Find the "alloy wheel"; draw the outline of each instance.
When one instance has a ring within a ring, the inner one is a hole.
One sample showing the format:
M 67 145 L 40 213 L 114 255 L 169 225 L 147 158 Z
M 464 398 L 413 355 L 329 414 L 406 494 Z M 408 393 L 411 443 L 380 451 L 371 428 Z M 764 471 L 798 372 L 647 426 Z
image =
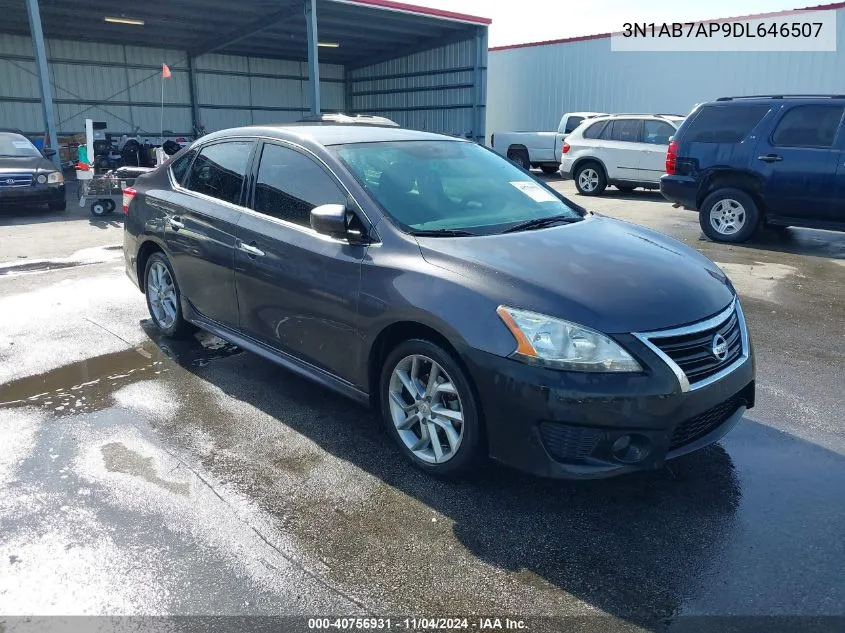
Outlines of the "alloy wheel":
M 745 209 L 742 204 L 735 200 L 726 198 L 718 201 L 712 208 L 710 212 L 710 222 L 713 229 L 722 235 L 732 235 L 740 231 L 744 225 L 746 220 L 746 214 Z
M 405 357 L 394 368 L 388 385 L 390 414 L 399 436 L 405 446 L 418 458 L 426 463 L 441 464 L 453 458 L 461 446 L 464 434 L 463 408 L 455 384 L 442 366 L 428 356 L 416 354 Z
M 578 176 L 578 182 L 581 189 L 586 192 L 591 192 L 597 189 L 599 182 L 599 174 L 594 168 L 584 168 Z
M 175 284 L 168 268 L 160 261 L 155 261 L 150 267 L 147 280 L 146 288 L 152 315 L 159 326 L 166 330 L 173 326 L 177 317 L 177 296 Z

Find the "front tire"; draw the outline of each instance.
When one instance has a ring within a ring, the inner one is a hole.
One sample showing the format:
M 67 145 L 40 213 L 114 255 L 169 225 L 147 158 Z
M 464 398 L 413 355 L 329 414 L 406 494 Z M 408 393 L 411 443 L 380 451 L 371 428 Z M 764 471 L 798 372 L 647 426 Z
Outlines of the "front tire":
M 163 335 L 174 338 L 184 337 L 189 331 L 189 325 L 183 318 L 181 306 L 181 297 L 175 275 L 167 258 L 162 252 L 156 252 L 151 255 L 146 264 L 144 276 L 144 286 L 146 299 L 149 312 L 154 325 Z
M 416 467 L 435 476 L 452 477 L 464 474 L 476 468 L 483 454 L 482 423 L 476 398 L 467 376 L 458 362 L 446 351 L 432 342 L 421 339 L 410 339 L 398 345 L 385 360 L 379 383 L 379 402 L 383 421 L 405 456 Z
M 574 177 L 576 187 L 579 193 L 586 196 L 597 196 L 604 192 L 607 186 L 607 183 L 603 168 L 597 163 L 593 162 L 580 164 L 575 172 Z
M 706 197 L 700 208 L 699 221 L 702 230 L 708 238 L 714 241 L 732 243 L 741 243 L 747 241 L 757 228 L 759 220 L 759 212 L 753 199 L 744 191 L 734 188 L 726 188 L 715 191 Z

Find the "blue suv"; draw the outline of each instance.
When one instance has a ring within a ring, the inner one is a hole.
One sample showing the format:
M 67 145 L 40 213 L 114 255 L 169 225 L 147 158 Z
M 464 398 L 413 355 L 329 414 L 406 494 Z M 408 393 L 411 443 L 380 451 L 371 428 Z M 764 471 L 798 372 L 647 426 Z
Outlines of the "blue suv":
M 842 130 L 845 95 L 780 95 L 776 96 L 727 97 L 695 107 L 670 142 L 666 160 L 666 173 L 660 180 L 661 193 L 669 200 L 688 209 L 698 211 L 701 229 L 711 240 L 738 243 L 746 241 L 760 224 L 776 227 L 798 226 L 845 231 L 845 134 Z

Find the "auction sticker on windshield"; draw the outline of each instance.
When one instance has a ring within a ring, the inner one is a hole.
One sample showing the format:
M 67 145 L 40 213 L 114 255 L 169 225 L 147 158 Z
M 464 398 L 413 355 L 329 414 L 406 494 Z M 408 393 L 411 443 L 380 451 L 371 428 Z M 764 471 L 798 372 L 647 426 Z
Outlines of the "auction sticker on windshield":
M 559 200 L 552 195 L 552 194 L 535 183 L 528 181 L 512 181 L 510 184 L 532 199 L 537 202 L 555 202 Z

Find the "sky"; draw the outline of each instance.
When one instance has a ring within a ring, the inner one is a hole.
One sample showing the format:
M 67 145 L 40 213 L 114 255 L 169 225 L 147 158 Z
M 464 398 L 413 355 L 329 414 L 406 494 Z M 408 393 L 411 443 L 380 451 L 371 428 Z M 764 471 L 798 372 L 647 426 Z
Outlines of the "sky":
M 656 23 L 693 21 L 773 12 L 829 4 L 831 0 L 689 0 L 405 0 L 409 3 L 491 18 L 493 22 L 489 32 L 489 46 L 498 46 L 619 31 L 625 22 Z

